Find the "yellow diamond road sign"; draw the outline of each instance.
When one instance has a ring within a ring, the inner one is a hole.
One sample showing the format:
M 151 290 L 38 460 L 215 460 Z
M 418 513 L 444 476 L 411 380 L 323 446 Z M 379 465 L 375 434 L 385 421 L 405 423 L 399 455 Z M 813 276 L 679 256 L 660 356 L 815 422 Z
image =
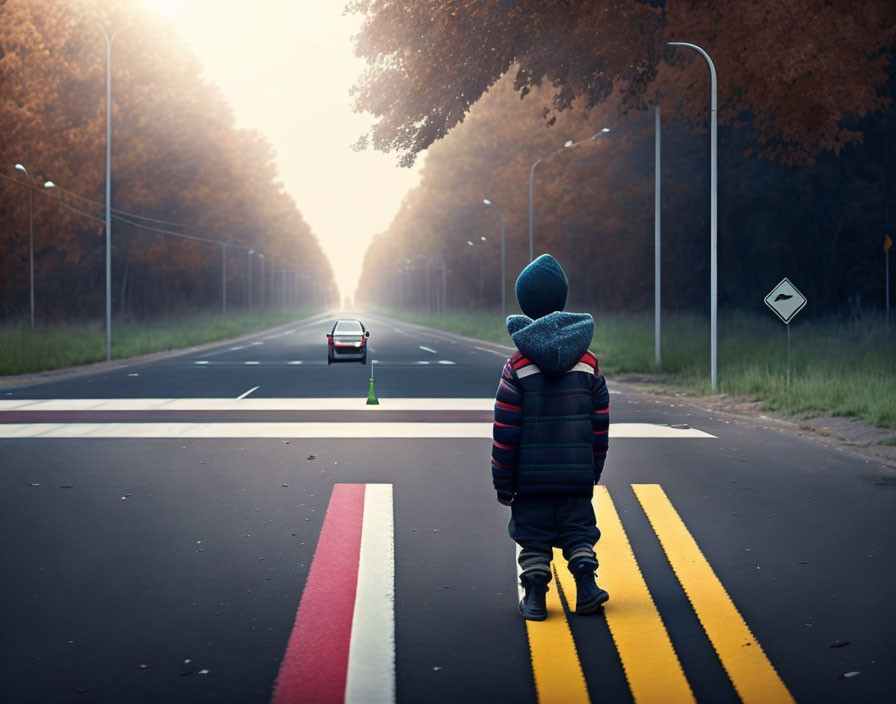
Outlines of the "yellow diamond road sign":
M 786 277 L 763 299 L 767 306 L 772 309 L 785 324 L 788 324 L 806 304 L 807 300 Z

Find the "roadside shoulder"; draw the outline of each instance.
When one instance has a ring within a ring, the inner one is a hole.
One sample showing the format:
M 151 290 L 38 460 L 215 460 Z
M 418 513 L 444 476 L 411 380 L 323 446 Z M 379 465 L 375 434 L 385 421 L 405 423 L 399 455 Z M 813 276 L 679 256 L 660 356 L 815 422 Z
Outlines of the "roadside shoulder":
M 96 362 L 69 367 L 19 375 L 0 376 L 0 388 L 11 388 L 35 385 L 74 378 L 127 367 L 139 365 L 183 355 L 187 355 L 246 340 L 262 335 L 280 332 L 298 324 L 304 324 L 317 319 L 331 317 L 330 313 L 322 313 L 289 322 L 279 326 L 255 331 L 233 338 L 215 341 L 185 348 L 164 350 L 134 357 L 117 359 L 109 361 Z
M 893 429 L 875 427 L 853 418 L 828 415 L 798 420 L 779 417 L 763 409 L 763 403 L 744 397 L 734 397 L 723 394 L 704 396 L 694 396 L 658 389 L 657 383 L 642 375 L 623 375 L 611 376 L 608 381 L 613 387 L 644 403 L 649 403 L 689 407 L 711 413 L 731 422 L 757 428 L 798 435 L 840 451 L 846 451 L 891 468 L 896 468 L 896 446 L 879 444 L 896 435 Z

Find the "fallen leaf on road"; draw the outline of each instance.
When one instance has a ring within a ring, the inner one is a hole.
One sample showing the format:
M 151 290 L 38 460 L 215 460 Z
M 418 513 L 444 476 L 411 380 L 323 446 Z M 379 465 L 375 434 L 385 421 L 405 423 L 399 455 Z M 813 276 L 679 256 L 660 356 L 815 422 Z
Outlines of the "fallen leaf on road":
M 205 669 L 203 669 L 199 671 L 198 674 L 203 675 L 209 674 L 209 670 Z
M 288 484 L 284 483 L 283 482 L 282 487 L 288 487 Z
M 38 483 L 30 483 L 29 486 L 34 487 L 38 487 L 41 485 Z
M 155 667 L 154 666 L 156 665 L 152 664 L 140 664 L 138 669 L 145 670 Z
M 121 497 L 122 500 L 126 500 L 132 495 L 130 494 L 126 494 Z
M 852 671 L 841 674 L 838 679 L 844 679 L 854 677 L 859 675 L 862 673 L 859 671 Z
M 312 454 L 313 455 L 309 455 L 306 459 L 308 460 L 312 460 L 316 458 L 316 456 Z
M 844 641 L 838 640 L 831 645 L 830 648 L 841 648 L 850 645 L 850 641 Z

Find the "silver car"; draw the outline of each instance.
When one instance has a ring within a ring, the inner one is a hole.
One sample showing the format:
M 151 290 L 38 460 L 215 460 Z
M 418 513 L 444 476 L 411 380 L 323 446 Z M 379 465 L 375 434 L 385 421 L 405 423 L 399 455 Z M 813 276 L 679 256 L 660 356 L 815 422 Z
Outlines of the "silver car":
M 340 319 L 335 322 L 331 332 L 327 333 L 328 349 L 328 364 L 343 361 L 359 361 L 366 366 L 367 356 L 367 341 L 370 335 L 361 322 L 354 319 Z

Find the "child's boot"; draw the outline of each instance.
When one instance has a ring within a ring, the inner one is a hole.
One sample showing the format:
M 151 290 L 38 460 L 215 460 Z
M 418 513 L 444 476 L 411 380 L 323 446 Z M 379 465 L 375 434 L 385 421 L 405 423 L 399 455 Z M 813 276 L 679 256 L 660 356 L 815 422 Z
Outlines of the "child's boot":
M 527 570 L 520 575 L 520 582 L 525 591 L 525 595 L 519 604 L 519 611 L 526 620 L 541 621 L 547 619 L 546 594 L 551 576 L 549 572 L 538 570 Z
M 569 568 L 575 579 L 577 592 L 576 607 L 576 613 L 583 614 L 592 613 L 598 610 L 609 598 L 609 594 L 597 585 L 595 571 L 598 565 L 597 560 L 593 558 L 579 557 L 570 561 Z

